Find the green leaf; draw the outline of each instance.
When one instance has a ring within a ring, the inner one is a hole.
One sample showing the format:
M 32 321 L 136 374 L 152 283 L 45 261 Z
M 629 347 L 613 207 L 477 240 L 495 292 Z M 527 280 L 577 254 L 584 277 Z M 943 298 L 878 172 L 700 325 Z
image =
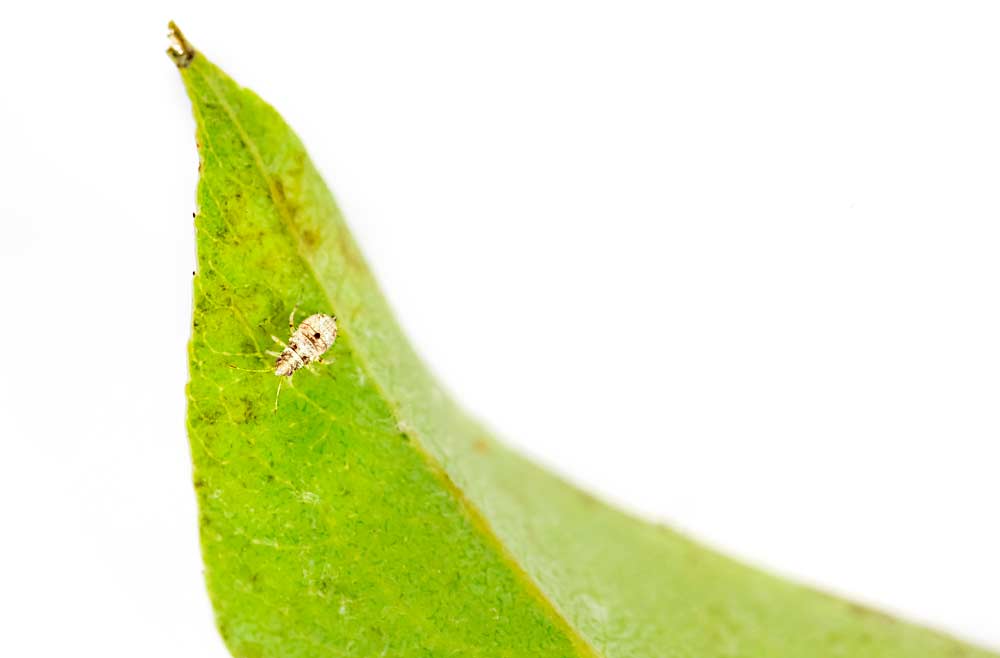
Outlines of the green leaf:
M 193 104 L 201 162 L 196 224 L 198 255 L 190 368 L 188 423 L 207 583 L 220 631 L 233 655 L 242 658 L 336 656 L 531 656 L 820 658 L 830 656 L 895 658 L 995 656 L 944 636 L 742 566 L 664 527 L 643 522 L 610 508 L 506 449 L 456 407 L 420 361 L 398 327 L 330 194 L 297 137 L 270 106 L 211 64 L 175 32 L 171 51 Z M 341 333 L 326 356 L 333 363 L 299 371 L 277 400 L 271 335 L 288 339 L 287 317 L 293 311 L 336 315 Z

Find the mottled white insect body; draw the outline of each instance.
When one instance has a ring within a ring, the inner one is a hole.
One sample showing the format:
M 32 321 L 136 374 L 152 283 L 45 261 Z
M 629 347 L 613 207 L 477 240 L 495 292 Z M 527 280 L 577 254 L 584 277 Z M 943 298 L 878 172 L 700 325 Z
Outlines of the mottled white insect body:
M 328 351 L 335 341 L 337 336 L 337 325 L 334 317 L 323 314 L 314 314 L 303 320 L 297 329 L 294 326 L 294 310 L 289 322 L 291 333 L 288 344 L 278 356 L 275 365 L 275 375 L 281 377 L 289 377 L 301 368 L 311 363 L 321 361 L 322 355 Z
M 266 353 L 277 357 L 273 371 L 275 375 L 282 378 L 278 381 L 274 410 L 277 411 L 281 388 L 286 377 L 290 385 L 293 374 L 304 367 L 314 363 L 323 363 L 322 356 L 333 346 L 338 334 L 337 326 L 335 317 L 323 314 L 314 314 L 308 317 L 296 328 L 294 321 L 296 310 L 293 310 L 289 318 L 290 337 L 287 345 L 278 336 L 272 336 L 273 340 L 284 348 L 280 353 L 271 351 Z M 248 372 L 269 372 L 269 370 L 249 370 L 230 364 L 231 368 Z

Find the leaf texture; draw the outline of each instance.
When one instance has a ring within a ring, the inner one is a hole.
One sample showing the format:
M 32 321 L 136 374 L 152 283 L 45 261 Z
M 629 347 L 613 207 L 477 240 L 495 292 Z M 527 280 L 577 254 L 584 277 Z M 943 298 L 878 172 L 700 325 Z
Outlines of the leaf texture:
M 232 80 L 175 34 L 174 57 L 193 105 L 201 163 L 196 226 L 198 256 L 191 344 L 188 424 L 206 578 L 220 631 L 233 655 L 242 658 L 493 656 L 648 658 L 731 656 L 770 658 L 849 656 L 856 658 L 998 658 L 962 642 L 745 567 L 665 528 L 617 512 L 505 448 L 452 403 L 404 338 L 321 177 L 298 139 L 272 107 Z M 288 315 L 297 308 L 300 316 L 323 312 L 337 316 L 341 334 L 326 356 L 332 363 L 297 372 L 274 406 L 279 379 L 273 375 L 272 336 L 288 339 Z M 613 359 L 613 345 L 598 346 Z

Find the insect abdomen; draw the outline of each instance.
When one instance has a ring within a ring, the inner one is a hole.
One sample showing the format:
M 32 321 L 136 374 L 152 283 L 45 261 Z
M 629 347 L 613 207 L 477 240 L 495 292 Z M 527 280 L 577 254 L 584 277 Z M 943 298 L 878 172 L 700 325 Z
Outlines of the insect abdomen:
M 289 376 L 302 367 L 321 358 L 324 353 L 332 346 L 337 336 L 337 328 L 335 318 L 324 314 L 315 314 L 305 318 L 289 339 L 288 347 L 277 358 L 275 369 L 275 374 L 279 376 Z

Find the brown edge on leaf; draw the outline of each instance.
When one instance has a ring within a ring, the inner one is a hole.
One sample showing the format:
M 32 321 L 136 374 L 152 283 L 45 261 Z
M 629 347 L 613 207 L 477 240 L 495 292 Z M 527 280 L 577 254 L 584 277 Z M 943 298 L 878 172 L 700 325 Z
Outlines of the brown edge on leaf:
M 189 65 L 195 56 L 196 52 L 192 45 L 186 39 L 174 21 L 170 21 L 168 25 L 169 48 L 165 51 L 179 69 L 184 69 Z

